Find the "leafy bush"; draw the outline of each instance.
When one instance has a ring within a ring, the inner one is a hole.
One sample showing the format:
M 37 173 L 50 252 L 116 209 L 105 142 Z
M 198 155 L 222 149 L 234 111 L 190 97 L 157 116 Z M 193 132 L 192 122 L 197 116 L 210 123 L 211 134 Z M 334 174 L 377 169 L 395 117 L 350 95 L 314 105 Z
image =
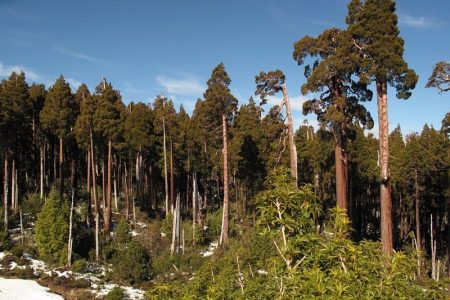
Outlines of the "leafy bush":
M 55 188 L 52 188 L 40 213 L 38 214 L 35 229 L 35 239 L 39 255 L 45 260 L 52 262 L 57 262 L 64 263 L 66 258 L 67 252 L 69 208 L 67 201 L 60 198 L 58 193 Z
M 112 272 L 108 275 L 113 279 L 124 284 L 132 284 L 139 283 L 149 278 L 150 274 L 149 270 L 150 260 L 148 255 L 144 247 L 136 241 L 132 241 L 130 233 L 130 229 L 126 220 L 121 218 L 115 230 L 113 241 L 106 247 L 105 258 L 107 259 L 112 258 L 110 260 L 113 266 Z
M 112 259 L 113 268 L 112 270 L 111 277 L 121 283 L 126 284 L 132 284 L 139 283 L 143 281 L 148 279 L 150 275 L 149 268 L 149 258 L 147 253 L 143 247 L 137 242 L 133 241 L 121 245 L 121 249 L 116 249 L 116 252 Z
M 124 290 L 122 288 L 116 287 L 115 287 L 106 295 L 104 299 L 107 300 L 121 300 L 125 298 Z
M 84 273 L 86 271 L 87 265 L 87 261 L 84 259 L 79 259 L 81 260 L 77 260 L 72 264 L 71 269 L 74 272 L 80 273 Z

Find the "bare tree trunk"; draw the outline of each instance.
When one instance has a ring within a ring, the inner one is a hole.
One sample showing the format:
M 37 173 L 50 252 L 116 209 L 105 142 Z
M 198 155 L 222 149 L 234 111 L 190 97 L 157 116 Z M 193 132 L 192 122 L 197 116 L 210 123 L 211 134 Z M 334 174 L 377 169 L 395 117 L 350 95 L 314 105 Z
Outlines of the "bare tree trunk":
M 343 138 L 345 137 L 339 136 L 339 133 L 335 132 L 336 138 L 337 136 L 335 147 L 335 161 L 336 183 L 336 193 L 337 207 L 346 211 L 347 212 L 349 207 L 348 206 L 348 177 L 347 158 L 347 154 L 345 150 Z
M 173 164 L 173 146 L 172 139 L 170 136 L 170 208 L 173 214 L 174 200 L 174 183 Z
M 63 194 L 64 185 L 63 170 L 63 140 L 61 136 L 59 139 L 59 171 L 60 187 L 59 185 L 60 191 L 60 195 L 62 198 Z
M 166 137 L 165 120 L 164 115 L 162 119 L 163 125 L 163 147 L 164 167 L 164 177 L 165 197 L 165 206 L 166 214 L 169 213 L 169 195 L 168 180 L 167 161 L 166 141 Z
M 91 175 L 90 177 L 91 171 L 91 154 L 90 147 L 87 152 L 87 174 L 86 178 L 87 180 L 86 184 L 87 194 L 87 210 L 86 223 L 88 228 L 90 228 L 91 220 L 92 209 L 91 204 Z
M 44 165 L 45 147 L 43 143 L 40 146 L 40 199 L 43 199 L 44 193 Z
M 434 238 L 433 218 L 433 216 L 431 213 L 430 218 L 430 237 L 431 251 L 432 257 L 431 261 L 432 275 L 432 279 L 435 280 L 437 279 L 436 260 L 436 241 Z
M 90 130 L 90 145 L 91 149 L 90 153 L 91 159 L 92 182 L 92 186 L 94 198 L 95 212 L 95 249 L 96 259 L 98 262 L 99 258 L 99 221 L 100 223 L 99 216 L 99 203 L 96 188 L 95 157 L 94 147 L 93 140 L 92 130 Z
M 193 190 L 192 199 L 192 231 L 193 237 L 192 235 L 193 241 L 193 245 L 195 245 L 195 239 L 197 215 L 197 211 L 198 195 L 197 189 L 196 174 L 194 173 L 192 177 L 193 177 L 193 181 L 192 185 Z
M 125 213 L 126 219 L 128 219 L 129 213 L 129 198 L 128 177 L 127 163 L 125 161 L 125 165 L 124 172 L 125 172 L 124 176 L 125 184 L 124 182 L 125 192 Z
M 387 87 L 386 81 L 377 80 L 376 84 L 377 88 L 377 98 L 379 131 L 380 175 L 380 191 L 381 213 L 381 236 L 382 248 L 385 254 L 389 257 L 392 255 L 393 243 L 392 209 L 391 190 L 391 183 L 388 163 L 389 161 L 389 150 L 388 137 L 389 133 L 388 126 Z
M 179 253 L 180 245 L 180 224 L 181 226 L 180 217 L 180 198 L 179 193 L 177 196 L 175 205 L 173 213 L 173 220 L 172 237 L 171 250 L 171 254 L 175 253 L 173 252 Z
M 227 124 L 226 115 L 222 113 L 223 140 L 223 156 L 224 188 L 223 186 L 224 194 L 223 211 L 222 222 L 221 233 L 219 243 L 221 245 L 227 242 L 228 238 L 229 226 L 229 197 L 228 193 L 229 189 L 228 170 L 228 160 L 227 137 Z
M 298 182 L 297 158 L 297 152 L 294 137 L 294 130 L 293 125 L 292 114 L 288 92 L 287 88 L 284 83 L 282 87 L 283 97 L 283 102 L 286 107 L 286 114 L 288 122 L 287 126 L 288 132 L 289 142 L 290 160 L 290 164 L 291 174 L 295 181 L 295 185 L 297 186 Z
M 106 210 L 105 227 L 106 233 L 110 233 L 111 223 L 111 184 L 112 154 L 112 142 L 110 139 L 108 142 L 108 160 L 107 177 L 107 181 L 106 202 Z
M 4 226 L 5 232 L 9 233 L 8 232 L 8 152 L 9 151 L 5 150 L 4 159 L 4 193 L 3 197 L 4 205 Z
M 19 192 L 18 179 L 18 171 L 16 167 L 14 174 L 14 179 L 15 177 L 14 183 L 14 187 L 15 191 L 14 196 L 14 213 L 17 213 L 18 207 Z
M 419 252 L 418 263 L 419 264 L 418 277 L 420 278 L 422 274 L 423 264 L 423 253 L 421 253 L 423 248 L 422 244 L 421 231 L 420 226 L 421 228 L 420 217 L 420 201 L 419 203 L 420 195 L 420 190 L 418 180 L 418 173 L 416 168 L 415 170 L 415 211 L 416 231 L 417 251 Z
M 15 186 L 16 188 L 15 181 L 15 160 L 13 157 L 12 163 L 11 180 L 11 209 L 15 211 Z
M 116 171 L 114 171 L 114 178 L 113 182 L 114 194 L 115 210 L 117 212 L 119 211 L 118 206 L 117 188 L 117 182 L 116 175 Z
M 69 221 L 69 229 L 68 248 L 68 257 L 67 264 L 69 268 L 71 267 L 72 257 L 72 248 L 73 240 L 72 236 L 73 218 L 74 199 L 74 190 L 72 187 L 71 200 L 70 216 Z

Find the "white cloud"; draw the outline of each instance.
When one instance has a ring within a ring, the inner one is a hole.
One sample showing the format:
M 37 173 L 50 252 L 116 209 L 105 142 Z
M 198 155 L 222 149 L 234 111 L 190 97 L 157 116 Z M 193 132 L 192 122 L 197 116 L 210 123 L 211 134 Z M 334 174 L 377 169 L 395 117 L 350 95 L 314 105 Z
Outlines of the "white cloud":
M 77 90 L 78 88 L 82 83 L 79 81 L 73 78 L 65 78 L 65 80 L 69 83 L 73 90 Z
M 130 94 L 138 94 L 149 93 L 146 90 L 133 87 L 131 83 L 129 82 L 124 82 L 124 92 Z
M 91 62 L 96 63 L 105 63 L 105 61 L 101 59 L 90 56 L 67 48 L 61 45 L 58 45 L 53 47 L 54 50 L 59 53 L 76 58 L 77 58 Z
M 407 14 L 399 14 L 399 24 L 401 24 L 407 26 L 419 28 L 425 28 L 434 26 L 439 24 L 428 18 L 422 17 L 414 17 Z
M 199 78 L 192 75 L 185 76 L 182 78 L 171 78 L 164 75 L 158 75 L 156 78 L 158 85 L 162 86 L 168 93 L 178 95 L 201 96 L 205 88 L 200 82 Z
M 0 77 L 8 77 L 10 76 L 12 72 L 14 72 L 18 73 L 22 71 L 25 73 L 26 78 L 31 80 L 33 81 L 42 80 L 43 76 L 21 65 L 4 65 L 1 61 L 0 64 Z
M 298 96 L 290 97 L 289 96 L 290 101 L 291 109 L 294 113 L 296 111 L 298 112 L 302 112 L 302 109 L 303 103 L 308 99 L 303 96 L 299 95 Z M 282 98 L 279 96 L 269 96 L 268 99 L 267 103 L 272 106 L 276 105 L 280 105 L 282 101 Z

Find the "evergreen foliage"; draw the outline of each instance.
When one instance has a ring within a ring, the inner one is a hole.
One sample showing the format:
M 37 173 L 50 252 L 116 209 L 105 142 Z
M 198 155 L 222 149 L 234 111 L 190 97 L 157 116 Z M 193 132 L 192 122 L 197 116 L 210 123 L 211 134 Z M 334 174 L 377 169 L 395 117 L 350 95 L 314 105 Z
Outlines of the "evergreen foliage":
M 67 245 L 69 230 L 68 232 L 69 226 L 68 222 L 69 216 L 69 206 L 66 200 L 61 198 L 55 189 L 53 187 L 48 195 L 40 213 L 38 213 L 35 230 L 35 239 L 38 252 L 40 257 L 50 262 L 63 264 L 67 258 Z

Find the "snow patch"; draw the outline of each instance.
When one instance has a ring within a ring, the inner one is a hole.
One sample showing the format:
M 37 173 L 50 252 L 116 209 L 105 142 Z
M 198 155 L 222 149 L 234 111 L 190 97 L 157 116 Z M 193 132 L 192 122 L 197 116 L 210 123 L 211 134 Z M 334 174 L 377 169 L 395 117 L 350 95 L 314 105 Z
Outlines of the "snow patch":
M 0 278 L 0 299 L 17 300 L 26 300 L 30 299 L 37 300 L 64 300 L 60 295 L 54 294 L 48 292 L 49 289 L 41 286 L 35 281 L 31 280 L 15 279 L 8 279 Z
M 200 254 L 204 257 L 208 257 L 212 255 L 213 255 L 215 248 L 216 250 L 218 246 L 218 242 L 216 241 L 212 242 L 211 242 L 207 250 L 205 251 L 201 251 Z
M 143 299 L 145 291 L 139 289 L 135 289 L 131 287 L 125 286 L 120 286 L 116 284 L 106 284 L 102 286 L 102 288 L 98 291 L 93 291 L 96 295 L 96 297 L 103 297 L 107 295 L 110 291 L 117 287 L 123 289 L 125 294 L 126 294 L 128 299 L 134 300 Z

